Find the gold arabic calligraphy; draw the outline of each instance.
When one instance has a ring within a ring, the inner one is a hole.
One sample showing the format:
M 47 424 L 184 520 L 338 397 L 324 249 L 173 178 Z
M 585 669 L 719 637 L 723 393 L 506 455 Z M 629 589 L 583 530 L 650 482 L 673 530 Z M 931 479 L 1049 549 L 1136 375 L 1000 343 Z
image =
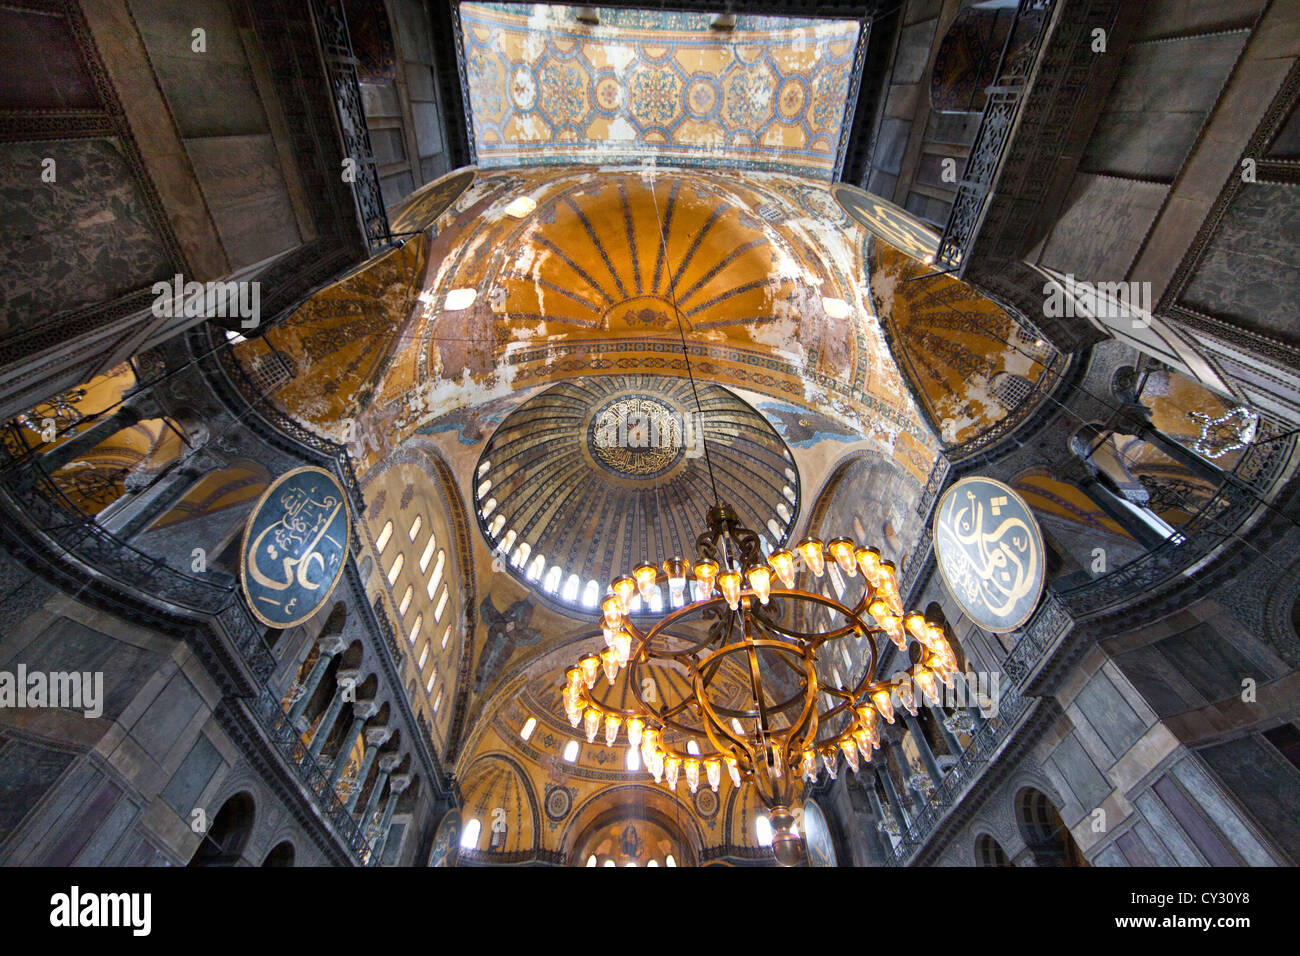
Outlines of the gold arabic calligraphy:
M 1038 582 L 1039 553 L 1034 532 L 1022 518 L 1012 515 L 1004 518 L 990 530 L 985 530 L 985 501 L 978 500 L 973 492 L 966 490 L 967 504 L 959 510 L 954 503 L 941 521 L 943 529 L 962 549 L 953 555 L 954 586 L 961 588 L 970 602 L 980 598 L 990 613 L 998 617 L 1007 617 L 1019 601 L 1032 591 Z M 999 518 L 997 505 L 989 502 L 990 512 L 988 519 L 991 524 Z
M 247 568 L 252 581 L 272 591 L 285 591 L 295 583 L 306 590 L 317 590 L 330 581 L 325 560 L 318 548 L 343 504 L 337 495 L 325 494 L 318 500 L 306 489 L 296 487 L 284 490 L 279 499 L 284 509 L 282 516 L 259 533 L 247 552 Z M 309 574 L 314 565 L 323 573 L 317 580 L 312 580 Z M 263 570 L 261 563 L 264 557 L 273 570 L 269 574 Z M 341 549 L 343 544 L 328 538 L 331 543 Z M 272 536 L 271 542 L 265 541 L 268 535 Z

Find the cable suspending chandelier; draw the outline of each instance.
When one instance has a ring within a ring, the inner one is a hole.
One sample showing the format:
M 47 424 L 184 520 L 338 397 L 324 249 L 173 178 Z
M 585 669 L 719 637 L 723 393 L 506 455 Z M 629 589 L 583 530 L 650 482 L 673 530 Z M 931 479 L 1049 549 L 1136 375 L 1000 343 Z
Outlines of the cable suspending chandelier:
M 717 792 L 724 767 L 734 786 L 753 785 L 769 811 L 774 854 L 782 865 L 795 865 L 804 856 L 793 808 L 804 779 L 817 780 L 819 762 L 835 778 L 840 754 L 855 773 L 881 743 L 880 720 L 895 722 L 895 702 L 915 716 L 919 691 L 936 698 L 938 681 L 951 687 L 960 668 L 941 627 L 902 607 L 895 567 L 876 550 L 840 536 L 826 543 L 808 536 L 792 551 L 781 547 L 767 554 L 758 534 L 741 526 L 733 509 L 719 498 L 706 438 L 702 444 L 713 497 L 693 565 L 675 557 L 658 566 L 645 561 L 613 581 L 602 606 L 605 647 L 567 670 L 563 701 L 571 725 L 583 725 L 589 743 L 603 727 L 605 744 L 614 746 L 621 730 L 653 779 L 675 791 L 682 775 L 693 794 L 703 779 Z M 852 687 L 819 678 L 817 666 L 822 649 L 850 639 L 863 647 L 861 677 Z M 800 570 L 821 579 L 830 561 L 848 581 L 859 580 L 860 596 L 854 604 L 796 586 Z M 878 635 L 886 635 L 911 662 L 907 670 L 886 681 L 876 679 Z M 602 673 L 612 686 L 624 670 L 632 705 L 625 709 L 597 700 L 593 692 Z M 689 690 L 673 699 L 660 698 L 648 672 L 662 668 L 684 677 Z M 699 420 L 704 421 L 681 315 L 673 299 L 681 346 Z M 633 618 L 638 610 L 660 605 L 661 584 L 667 584 L 669 611 L 644 630 Z M 819 629 L 800 630 L 819 616 L 827 623 Z M 667 241 L 660 218 L 661 253 L 667 258 Z

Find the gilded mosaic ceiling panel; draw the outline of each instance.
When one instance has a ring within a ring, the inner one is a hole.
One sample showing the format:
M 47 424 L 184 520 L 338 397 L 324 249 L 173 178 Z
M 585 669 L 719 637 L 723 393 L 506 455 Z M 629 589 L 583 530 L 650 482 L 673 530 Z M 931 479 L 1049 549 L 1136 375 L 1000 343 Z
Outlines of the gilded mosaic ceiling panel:
M 782 171 L 828 180 L 833 177 L 851 86 L 860 30 L 855 21 L 800 21 L 742 16 L 732 31 L 712 31 L 705 15 L 659 11 L 601 11 L 598 25 L 579 23 L 568 6 L 464 3 L 460 8 L 464 63 L 478 162 L 485 167 L 549 164 L 645 162 Z

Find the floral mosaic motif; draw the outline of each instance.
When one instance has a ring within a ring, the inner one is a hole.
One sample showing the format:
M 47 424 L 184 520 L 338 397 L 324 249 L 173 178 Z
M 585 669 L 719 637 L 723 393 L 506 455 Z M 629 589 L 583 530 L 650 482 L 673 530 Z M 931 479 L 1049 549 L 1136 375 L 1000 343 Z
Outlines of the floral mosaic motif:
M 474 91 L 475 109 L 487 117 L 500 118 L 504 116 L 507 106 L 504 94 L 504 66 L 496 56 L 483 50 L 473 50 L 467 57 L 466 67 L 470 85 Z
M 542 107 L 554 124 L 580 124 L 586 117 L 589 107 L 586 74 L 576 65 L 551 61 L 541 72 L 541 87 Z
M 681 95 L 681 80 L 670 68 L 639 70 L 633 77 L 630 84 L 631 99 L 630 106 L 632 114 L 645 125 L 656 126 L 668 126 L 680 111 Z
M 837 131 L 843 120 L 844 105 L 846 101 L 850 77 L 849 65 L 841 65 L 824 69 L 814 78 L 811 103 L 809 111 L 809 123 L 815 128 L 828 131 Z
M 741 16 L 737 28 L 724 37 L 707 28 L 707 16 L 659 11 L 602 11 L 599 29 L 576 25 L 566 8 L 538 8 L 516 4 L 462 3 L 462 36 L 473 132 L 479 168 L 592 161 L 594 150 L 608 163 L 638 163 L 650 157 L 662 163 L 784 172 L 831 180 L 846 107 L 859 25 L 853 21 L 812 21 Z
M 725 116 L 732 123 L 738 126 L 759 126 L 766 122 L 771 113 L 773 96 L 773 85 L 771 72 L 761 65 L 735 73 L 729 78 L 726 89 Z

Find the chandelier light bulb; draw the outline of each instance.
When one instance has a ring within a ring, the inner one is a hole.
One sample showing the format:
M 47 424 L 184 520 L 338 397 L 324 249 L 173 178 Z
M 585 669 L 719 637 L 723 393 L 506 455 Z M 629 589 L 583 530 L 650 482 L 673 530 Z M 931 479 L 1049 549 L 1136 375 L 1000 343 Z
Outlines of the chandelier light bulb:
M 891 690 L 885 686 L 874 691 L 870 695 L 873 703 L 880 716 L 884 718 L 887 723 L 891 724 L 895 722 Z
M 624 575 L 612 581 L 611 590 L 619 600 L 619 609 L 623 615 L 629 614 L 633 594 L 638 590 L 638 582 L 632 577 Z
M 802 752 L 802 756 L 800 766 L 800 772 L 802 776 L 815 783 L 817 779 L 816 761 L 814 752 L 810 749 L 807 749 Z
M 857 773 L 859 768 L 858 751 L 858 747 L 854 739 L 850 736 L 841 740 L 839 745 L 845 757 L 846 763 L 853 772 Z
M 646 762 L 646 767 L 657 784 L 662 781 L 665 769 L 664 752 L 656 747 L 651 753 L 649 758 Z
M 647 564 L 641 564 L 634 569 L 633 576 L 642 601 L 648 606 L 653 592 L 658 572 L 657 568 L 653 565 Z
M 658 748 L 660 736 L 660 731 L 650 728 L 645 730 L 642 736 L 640 745 L 644 764 L 649 767 L 653 764 L 654 754 Z
M 618 632 L 615 628 L 612 628 L 602 621 L 602 631 L 605 643 L 607 647 L 611 647 Z
M 630 632 L 622 630 L 615 636 L 610 649 L 614 655 L 617 664 L 619 668 L 626 666 L 630 659 L 632 638 Z
M 758 597 L 761 604 L 765 605 L 769 602 L 771 587 L 771 569 L 765 565 L 758 565 L 748 571 L 746 575 L 751 589 Z
M 897 695 L 901 703 L 911 716 L 916 716 L 918 711 L 915 699 L 914 689 L 910 680 L 904 680 L 899 683 L 897 687 Z
M 827 551 L 831 554 L 846 577 L 853 577 L 858 572 L 854 550 L 854 541 L 845 537 L 837 537 L 829 542 L 826 547 Z
M 684 603 L 686 582 L 686 564 L 681 558 L 675 557 L 664 562 L 663 568 L 668 577 L 670 604 L 674 607 L 680 607 Z
M 700 761 L 693 757 L 689 757 L 683 762 L 683 767 L 689 792 L 694 795 L 698 789 L 700 778 Z
M 837 779 L 837 769 L 838 753 L 833 746 L 822 751 L 822 759 L 828 775 L 831 780 Z
M 584 727 L 588 743 L 594 742 L 596 734 L 600 728 L 601 720 L 601 712 L 593 708 L 588 708 L 584 714 Z
M 925 697 L 934 702 L 938 697 L 937 682 L 935 673 L 924 666 L 917 666 L 913 679 Z
M 854 556 L 859 569 L 872 588 L 878 587 L 881 558 L 878 550 L 874 548 L 860 547 L 854 550 Z
M 785 588 L 793 589 L 795 580 L 795 569 L 794 554 L 790 551 L 783 548 L 772 553 L 768 559 L 770 565 Z
M 624 612 L 622 599 L 615 595 L 611 595 L 602 602 L 602 608 L 605 624 L 612 629 L 616 630 L 622 628 Z
M 822 540 L 810 537 L 800 542 L 796 548 L 808 567 L 818 579 L 823 576 L 825 564 L 825 559 Z
M 721 776 L 721 761 L 715 757 L 705 758 L 704 766 L 708 783 L 711 789 L 715 792 L 719 791 Z
M 741 591 L 742 581 L 740 573 L 735 571 L 726 571 L 719 575 L 717 579 L 718 585 L 730 609 L 734 611 L 737 609 Z
M 673 754 L 669 754 L 663 757 L 663 766 L 664 782 L 669 790 L 675 791 L 682 763 L 681 758 Z
M 719 570 L 718 563 L 710 559 L 704 559 L 696 562 L 693 569 L 698 589 L 697 600 L 707 600 L 712 594 Z
M 729 755 L 724 757 L 724 761 L 727 767 L 728 773 L 734 787 L 738 789 L 741 785 L 742 780 L 738 762 L 735 757 Z
M 644 722 L 641 718 L 632 717 L 627 720 L 626 730 L 629 746 L 633 748 L 640 748 L 641 744 L 644 727 Z
M 903 622 L 906 629 L 918 643 L 924 646 L 928 644 L 930 637 L 926 620 L 920 612 L 912 611 L 904 616 Z
M 586 655 L 580 659 L 579 664 L 583 681 L 587 690 L 593 689 L 599 675 L 600 665 L 600 659 L 594 655 Z
M 613 715 L 607 715 L 605 719 L 605 739 L 607 746 L 613 747 L 617 740 L 618 734 L 622 721 L 620 717 Z
M 854 709 L 860 721 L 860 729 L 873 748 L 879 744 L 879 726 L 877 720 L 877 711 L 873 706 L 861 705 Z
M 616 679 L 620 666 L 619 662 L 615 653 L 612 648 L 606 647 L 599 653 L 599 658 L 603 672 L 608 682 L 612 684 Z

